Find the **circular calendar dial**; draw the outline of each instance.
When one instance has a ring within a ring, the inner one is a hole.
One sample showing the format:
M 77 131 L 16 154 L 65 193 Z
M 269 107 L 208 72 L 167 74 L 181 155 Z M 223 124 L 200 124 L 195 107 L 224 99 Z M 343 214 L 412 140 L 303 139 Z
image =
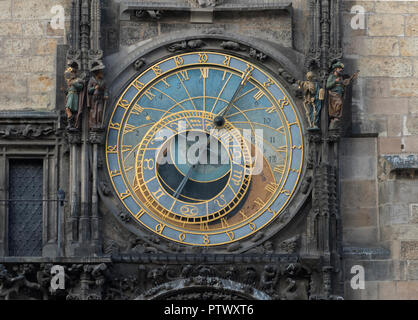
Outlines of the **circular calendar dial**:
M 109 175 L 118 197 L 136 220 L 151 231 L 165 238 L 188 245 L 207 246 L 222 245 L 243 239 L 253 234 L 278 218 L 293 196 L 300 179 L 304 156 L 301 122 L 293 102 L 280 83 L 260 67 L 237 57 L 216 52 L 194 52 L 174 56 L 153 65 L 131 82 L 117 101 L 108 127 L 106 143 L 106 156 Z

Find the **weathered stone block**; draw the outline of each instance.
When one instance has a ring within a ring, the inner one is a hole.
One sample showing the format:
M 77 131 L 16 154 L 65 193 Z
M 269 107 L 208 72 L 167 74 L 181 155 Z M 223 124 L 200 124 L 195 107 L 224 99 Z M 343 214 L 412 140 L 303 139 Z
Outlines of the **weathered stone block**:
M 405 152 L 417 153 L 418 151 L 418 138 L 415 136 L 409 136 L 404 138 L 405 148 Z
M 399 40 L 400 46 L 400 54 L 403 56 L 418 56 L 418 37 L 405 37 Z
M 414 261 L 412 260 L 407 262 L 407 279 L 410 280 L 418 280 L 418 261 Z
M 11 69 L 11 71 L 17 71 L 33 73 L 40 72 L 48 72 L 52 73 L 55 67 L 54 62 L 54 56 L 25 56 L 23 57 L 17 57 L 15 61 L 15 65 Z
M 391 95 L 389 91 L 391 87 L 391 81 L 390 79 L 380 78 L 382 79 L 374 78 L 369 78 L 364 84 L 364 92 L 365 96 L 370 97 L 381 97 L 379 98 L 387 97 L 391 97 Z
M 21 76 L 21 75 L 13 73 L 1 73 L 0 76 L 0 87 L 2 92 L 21 94 L 26 92 L 27 90 L 27 82 L 26 78 Z
M 413 281 L 407 280 L 409 281 L 398 281 L 397 284 L 397 294 L 399 297 L 399 299 L 406 300 L 416 300 L 418 296 L 418 281 Z
M 50 20 L 55 14 L 51 12 L 51 8 L 56 5 L 61 5 L 68 10 L 71 2 L 67 0 L 13 0 L 13 4 L 12 8 L 13 12 L 13 18 L 18 19 L 35 19 Z
M 391 115 L 387 117 L 388 125 L 387 130 L 388 128 L 387 135 L 390 137 L 394 137 L 401 136 L 402 129 L 401 122 L 401 116 L 399 115 Z
M 0 36 L 20 36 L 22 33 L 22 24 L 18 22 L 8 22 L 0 21 Z
M 375 156 L 377 151 L 376 146 L 377 142 L 375 138 L 343 138 L 341 141 L 341 156 L 346 157 L 371 156 Z
M 405 26 L 405 36 L 413 36 L 413 37 L 417 36 L 418 32 L 418 15 L 411 15 L 406 17 Z
M 381 300 L 397 300 L 400 298 L 397 296 L 396 287 L 396 282 L 394 281 L 380 281 L 382 282 L 378 282 L 378 299 Z
M 393 96 L 400 97 L 418 97 L 418 79 L 414 78 L 406 78 L 404 79 L 393 79 L 390 85 L 389 93 Z
M 3 42 L 1 49 L 2 55 L 5 56 L 26 55 L 33 54 L 32 49 L 32 39 L 26 39 L 19 38 L 15 39 L 7 39 L 7 40 Z M 13 59 L 13 57 L 8 57 L 10 58 L 4 58 L 7 59 Z
M 396 37 L 363 37 L 359 36 L 354 38 L 346 38 L 346 42 L 344 47 L 345 51 L 345 54 L 357 54 L 363 56 L 399 56 L 399 39 Z
M 54 55 L 55 53 L 58 41 L 57 39 L 41 39 L 37 41 L 36 40 L 35 48 L 37 54 L 40 55 Z
M 376 13 L 392 13 L 390 14 L 399 13 L 413 13 L 418 12 L 418 5 L 413 1 L 374 1 L 375 3 L 375 9 Z
M 401 138 L 393 137 L 379 137 L 379 153 L 382 154 L 390 154 L 399 153 L 403 150 L 401 148 L 402 143 L 401 142 Z
M 351 12 L 353 6 L 358 5 L 362 6 L 365 10 L 366 13 L 370 12 L 374 12 L 374 9 L 375 5 L 374 1 L 360 0 L 345 0 L 347 1 L 342 1 L 341 5 L 341 9 L 345 12 Z
M 371 156 L 371 157 L 364 156 L 360 157 L 354 157 L 342 157 L 341 162 L 342 170 L 341 179 L 345 181 L 352 180 L 370 180 L 376 178 L 376 161 L 377 163 L 376 157 Z
M 408 109 L 409 113 L 418 113 L 418 99 L 413 98 L 409 98 L 411 99 L 408 99 Z M 418 65 L 417 66 L 418 68 Z
M 345 270 L 351 270 L 352 266 L 359 265 L 363 267 L 365 271 L 366 288 L 369 281 L 385 281 L 394 279 L 394 266 L 395 262 L 391 260 L 345 260 Z M 352 276 L 350 273 L 346 273 L 346 280 L 350 280 Z
M 3 0 L 1 1 L 0 2 L 0 18 L 1 20 L 10 19 L 11 17 L 11 0 Z
M 342 181 L 341 186 L 341 192 L 344 196 L 342 197 L 341 204 L 344 207 L 364 208 L 365 207 L 376 207 L 377 196 L 376 193 L 376 182 L 373 180 L 357 180 L 355 181 Z
M 409 204 L 387 204 L 380 207 L 379 210 L 379 220 L 381 225 L 407 224 L 409 221 Z
M 52 27 L 50 22 L 48 22 L 46 26 L 46 35 L 49 37 L 63 37 L 65 34 L 64 29 L 57 28 L 55 29 Z
M 346 245 L 371 245 L 376 243 L 377 239 L 377 228 L 375 227 L 358 227 L 354 228 L 344 228 L 343 231 L 343 243 Z
M 404 31 L 405 19 L 403 15 L 385 14 L 377 14 L 368 16 L 368 36 L 400 36 L 404 35 Z
M 29 85 L 29 92 L 32 93 L 41 93 L 50 92 L 54 90 L 54 77 L 48 74 L 42 74 L 40 75 L 34 75 L 30 76 L 28 81 Z
M 367 75 L 369 77 L 409 77 L 413 75 L 413 63 L 410 59 L 406 58 L 390 57 L 363 57 L 358 60 L 358 67 L 361 71 L 363 75 Z
M 407 260 L 418 260 L 418 241 L 416 240 L 412 241 L 401 241 L 401 258 Z
M 43 37 L 44 35 L 44 23 L 41 21 L 29 21 L 22 23 L 23 32 L 23 36 L 28 37 L 34 37 L 32 36 L 39 37 Z
M 409 115 L 407 116 L 403 116 L 403 134 L 406 135 L 414 135 L 418 134 L 418 115 Z
M 351 286 L 350 281 L 346 281 L 345 284 L 345 297 L 343 297 L 347 300 L 377 300 L 378 298 L 378 282 L 372 282 L 374 281 L 367 282 L 364 290 L 358 289 L 360 290 L 353 290 Z
M 343 223 L 344 228 L 370 227 L 377 227 L 377 208 L 354 208 L 342 207 L 341 210 L 341 215 Z
M 370 114 L 382 114 L 386 115 L 397 114 L 404 114 L 408 113 L 408 100 L 400 98 L 375 98 L 371 99 L 367 99 L 367 108 Z
M 418 224 L 418 203 L 413 203 L 415 204 L 410 204 L 410 223 Z

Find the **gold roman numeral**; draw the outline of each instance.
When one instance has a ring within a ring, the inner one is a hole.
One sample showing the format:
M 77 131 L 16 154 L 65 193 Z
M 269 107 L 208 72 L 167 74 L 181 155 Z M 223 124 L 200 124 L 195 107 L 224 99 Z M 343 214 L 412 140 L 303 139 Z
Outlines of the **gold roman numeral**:
M 142 215 L 146 213 L 147 212 L 143 209 L 141 209 L 135 216 L 136 220 L 137 219 L 141 218 Z
M 259 91 L 254 95 L 254 99 L 257 101 L 259 101 L 263 96 L 264 94 L 261 90 Z
M 132 85 L 139 91 L 143 89 L 145 85 L 137 80 L 135 80 Z
M 156 95 L 154 94 L 149 90 L 144 93 L 147 98 L 152 101 L 155 97 Z
M 161 80 L 165 85 L 166 88 L 170 88 L 172 86 L 167 82 L 167 78 L 165 78 Z
M 275 112 L 276 111 L 276 107 L 274 106 L 271 107 L 266 109 L 266 112 L 270 114 Z
M 209 68 L 202 68 L 200 69 L 201 73 L 201 78 L 206 79 L 209 77 Z
M 179 73 L 181 76 L 183 81 L 185 81 L 189 80 L 189 76 L 187 70 L 181 70 L 183 71 L 179 71 Z
M 153 194 L 154 198 L 158 201 L 160 198 L 164 196 L 164 193 L 161 188 L 159 189 L 155 192 Z
M 221 222 L 222 228 L 225 228 L 229 226 L 229 224 L 226 219 L 227 218 L 222 217 L 224 218 L 221 218 Z
M 265 187 L 265 189 L 266 191 L 273 194 L 277 190 L 278 186 L 279 185 L 275 183 L 271 183 L 269 184 Z
M 278 173 L 282 175 L 283 175 L 285 170 L 285 166 L 281 165 L 277 165 L 274 169 L 274 172 Z
M 265 205 L 264 201 L 260 198 L 258 198 L 253 202 L 261 208 Z

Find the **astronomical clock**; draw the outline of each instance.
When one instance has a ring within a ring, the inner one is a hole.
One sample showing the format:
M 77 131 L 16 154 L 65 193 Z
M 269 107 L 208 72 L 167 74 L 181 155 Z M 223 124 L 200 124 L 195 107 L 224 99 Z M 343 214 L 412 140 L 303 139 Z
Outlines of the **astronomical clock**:
M 217 247 L 245 240 L 270 226 L 278 223 L 295 197 L 305 168 L 304 126 L 300 112 L 292 96 L 277 76 L 257 61 L 224 51 L 208 50 L 194 50 L 189 52 L 171 54 L 150 63 L 125 84 L 112 104 L 106 133 L 105 152 L 107 171 L 115 195 L 137 225 L 161 238 L 186 246 Z

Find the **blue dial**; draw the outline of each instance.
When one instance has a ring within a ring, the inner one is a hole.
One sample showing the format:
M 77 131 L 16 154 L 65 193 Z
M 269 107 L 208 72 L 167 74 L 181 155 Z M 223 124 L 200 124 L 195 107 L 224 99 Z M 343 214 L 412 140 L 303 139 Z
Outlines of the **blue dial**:
M 217 52 L 194 52 L 174 56 L 152 65 L 129 84 L 115 104 L 107 132 L 106 153 L 109 175 L 118 197 L 136 220 L 150 230 L 165 238 L 187 245 L 210 246 L 226 244 L 246 238 L 274 221 L 283 211 L 292 199 L 299 182 L 304 160 L 304 150 L 301 121 L 292 99 L 280 83 L 266 71 L 256 65 L 237 57 Z

